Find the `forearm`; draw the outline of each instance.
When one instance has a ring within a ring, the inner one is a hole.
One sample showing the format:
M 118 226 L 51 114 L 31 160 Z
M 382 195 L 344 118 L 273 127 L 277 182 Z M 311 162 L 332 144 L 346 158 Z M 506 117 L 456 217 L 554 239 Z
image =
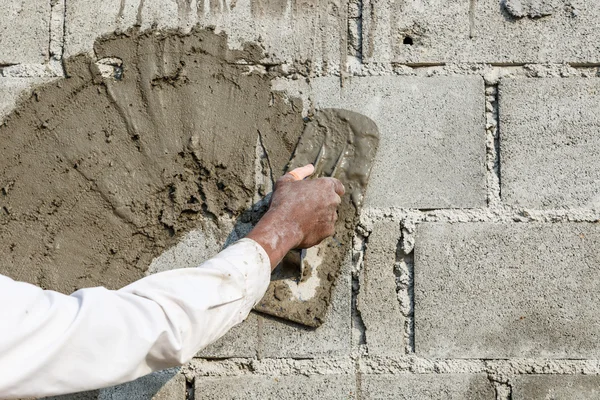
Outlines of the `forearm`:
M 268 211 L 261 219 L 253 229 L 246 237 L 255 241 L 263 248 L 269 257 L 271 269 L 274 269 L 288 252 L 288 251 L 297 247 L 301 239 L 301 234 L 300 227 L 288 218 L 285 222 L 282 217 L 276 212 Z
M 184 363 L 202 348 L 217 339 L 233 326 L 242 321 L 267 288 L 270 273 L 264 250 L 254 242 L 246 240 L 233 245 L 199 267 L 169 271 L 144 278 L 118 291 L 95 288 L 81 290 L 69 296 L 41 289 L 27 284 L 14 282 L 4 277 L 0 279 L 0 301 L 15 307 L 0 310 L 0 317 L 4 325 L 0 338 L 0 370 L 5 371 L 0 376 L 0 398 L 44 396 L 99 388 L 126 382 L 156 370 Z

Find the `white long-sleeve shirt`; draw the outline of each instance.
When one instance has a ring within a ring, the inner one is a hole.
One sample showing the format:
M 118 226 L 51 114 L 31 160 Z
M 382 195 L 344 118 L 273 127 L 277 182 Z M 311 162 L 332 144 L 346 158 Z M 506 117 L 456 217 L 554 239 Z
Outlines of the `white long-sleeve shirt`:
M 199 350 L 218 339 L 232 327 L 245 319 L 252 308 L 264 295 L 270 280 L 270 264 L 268 256 L 262 247 L 250 239 L 242 239 L 198 267 L 173 270 L 146 277 L 114 292 L 101 287 L 80 290 L 69 296 L 47 290 L 0 275 L 0 398 L 37 397 L 76 392 L 111 386 L 136 379 L 153 371 L 183 364 L 190 360 Z

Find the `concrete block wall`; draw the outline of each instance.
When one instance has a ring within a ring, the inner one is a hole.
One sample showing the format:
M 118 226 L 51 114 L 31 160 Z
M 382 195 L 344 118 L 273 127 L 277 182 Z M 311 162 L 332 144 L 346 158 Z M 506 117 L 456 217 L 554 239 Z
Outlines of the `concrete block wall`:
M 599 228 L 600 164 L 598 160 L 600 119 L 600 2 L 580 0 L 491 0 L 429 1 L 381 0 L 289 1 L 240 0 L 234 1 L 52 0 L 43 5 L 31 0 L 6 0 L 0 7 L 4 17 L 0 22 L 0 118 L 11 112 L 19 96 L 29 96 L 36 84 L 62 77 L 62 59 L 81 52 L 93 54 L 92 45 L 97 36 L 130 28 L 177 28 L 187 33 L 196 24 L 226 31 L 235 47 L 252 40 L 266 48 L 265 66 L 278 65 L 289 74 L 276 82 L 277 89 L 304 99 L 305 113 L 315 108 L 342 107 L 371 116 L 381 130 L 381 143 L 354 243 L 337 284 L 326 323 L 315 331 L 255 313 L 183 368 L 154 374 L 127 385 L 61 398 L 118 399 L 268 398 L 395 399 L 496 399 L 597 398 L 600 387 Z M 208 237 L 191 236 L 151 265 L 150 272 L 187 264 L 186 253 L 208 257 L 222 245 Z

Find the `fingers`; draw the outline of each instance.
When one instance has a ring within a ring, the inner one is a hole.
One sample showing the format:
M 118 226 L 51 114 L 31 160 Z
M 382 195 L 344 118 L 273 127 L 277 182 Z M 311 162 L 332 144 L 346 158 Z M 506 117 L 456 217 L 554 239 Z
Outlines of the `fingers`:
M 333 186 L 333 188 L 337 195 L 341 197 L 342 196 L 345 194 L 345 189 L 342 183 L 338 179 L 334 178 L 322 178 L 329 180 Z

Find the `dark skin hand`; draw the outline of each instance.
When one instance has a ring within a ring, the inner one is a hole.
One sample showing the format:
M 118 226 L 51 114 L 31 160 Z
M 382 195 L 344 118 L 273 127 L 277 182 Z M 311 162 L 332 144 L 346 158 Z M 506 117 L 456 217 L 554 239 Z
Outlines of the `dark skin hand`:
M 343 185 L 340 181 L 334 178 L 321 178 L 309 180 L 303 180 L 314 172 L 314 167 L 309 164 L 284 175 L 276 182 L 269 209 L 257 224 L 247 237 L 255 241 L 264 248 L 270 259 L 272 270 L 276 267 L 290 249 L 308 248 L 318 244 L 326 238 L 334 234 L 337 217 L 337 209 L 345 192 Z

